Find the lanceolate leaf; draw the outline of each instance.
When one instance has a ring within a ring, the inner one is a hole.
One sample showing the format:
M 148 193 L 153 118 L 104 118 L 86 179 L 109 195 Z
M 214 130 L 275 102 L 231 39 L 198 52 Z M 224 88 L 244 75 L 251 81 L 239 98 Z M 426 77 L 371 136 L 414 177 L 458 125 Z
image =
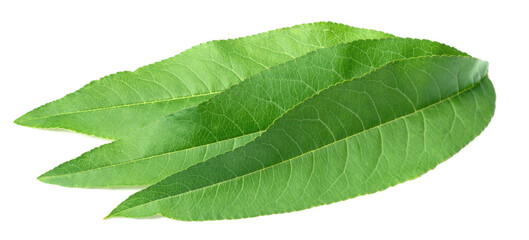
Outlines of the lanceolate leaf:
M 87 152 L 78 158 L 63 164 L 39 177 L 41 181 L 65 186 L 80 187 L 105 187 L 131 185 L 143 185 L 155 183 L 172 174 L 245 144 L 263 132 L 279 117 L 291 108 L 322 90 L 337 83 L 359 77 L 390 62 L 431 55 L 466 55 L 455 49 L 442 44 L 424 40 L 391 38 L 387 39 L 357 41 L 319 50 L 256 75 L 200 105 L 168 116 L 138 131 L 130 136 Z M 410 78 L 407 72 L 402 72 L 398 77 Z
M 174 57 L 140 68 L 133 72 L 125 71 L 104 77 L 85 86 L 77 91 L 58 100 L 44 105 L 20 117 L 15 123 L 26 126 L 42 128 L 63 128 L 87 134 L 113 139 L 118 139 L 127 135 L 132 131 L 148 124 L 170 113 L 196 105 L 206 100 L 246 78 L 271 67 L 296 58 L 314 50 L 360 39 L 374 39 L 392 37 L 392 35 L 376 31 L 356 28 L 340 24 L 325 22 L 301 25 L 237 39 L 210 42 L 196 46 Z
M 172 218 L 186 220 L 200 220 L 241 218 L 299 210 L 343 200 L 361 195 L 375 192 L 419 176 L 456 153 L 483 130 L 493 116 L 495 97 L 493 86 L 487 76 L 487 63 L 470 57 L 441 57 L 435 56 L 396 61 L 361 78 L 337 84 L 305 101 L 281 117 L 258 138 L 244 146 L 191 167 L 133 195 L 113 210 L 109 217 L 144 217 L 159 214 Z

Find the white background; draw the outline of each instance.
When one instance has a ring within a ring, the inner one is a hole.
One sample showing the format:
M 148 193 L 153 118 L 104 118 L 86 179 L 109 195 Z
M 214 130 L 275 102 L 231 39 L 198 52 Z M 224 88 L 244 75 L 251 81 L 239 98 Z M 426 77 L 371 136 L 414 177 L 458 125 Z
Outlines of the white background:
M 528 74 L 528 7 L 521 1 L 441 1 L 437 3 L 396 1 L 382 2 L 365 0 L 361 2 L 348 1 L 338 2 L 328 0 L 292 2 L 288 1 L 229 2 L 177 1 L 168 2 L 146 1 L 142 3 L 131 1 L 19 1 L 0 2 L 0 95 L 1 101 L 0 144 L 0 239 L 191 239 L 211 237 L 223 239 L 333 238 L 386 239 L 529 239 L 529 204 L 528 107 L 529 83 Z M 147 219 L 103 219 L 116 205 L 138 189 L 115 189 L 109 190 L 64 188 L 39 182 L 37 176 L 59 164 L 108 141 L 65 131 L 32 129 L 12 124 L 17 117 L 42 104 L 59 98 L 93 80 L 118 71 L 129 70 L 170 57 L 194 45 L 211 40 L 238 37 L 313 21 L 334 21 L 354 26 L 375 29 L 407 37 L 431 39 L 454 46 L 476 57 L 490 62 L 490 75 L 497 92 L 497 111 L 488 128 L 457 155 L 420 178 L 374 194 L 298 212 L 232 221 L 183 222 L 161 218 Z

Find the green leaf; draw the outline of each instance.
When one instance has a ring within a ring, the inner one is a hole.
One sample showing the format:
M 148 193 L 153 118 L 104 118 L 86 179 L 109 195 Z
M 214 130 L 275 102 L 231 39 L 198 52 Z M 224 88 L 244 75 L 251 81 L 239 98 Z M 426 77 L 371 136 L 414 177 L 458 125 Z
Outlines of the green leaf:
M 357 41 L 319 50 L 256 75 L 200 105 L 168 116 L 136 132 L 130 136 L 95 149 L 57 167 L 38 178 L 43 182 L 72 187 L 104 187 L 153 184 L 172 174 L 186 169 L 198 163 L 246 144 L 267 129 L 277 118 L 296 105 L 333 84 L 359 77 L 393 61 L 431 55 L 466 55 L 453 48 L 439 43 L 423 40 L 392 38 L 386 39 Z
M 268 130 L 251 142 L 244 146 L 191 167 L 131 196 L 111 212 L 109 217 L 145 217 L 160 214 L 167 217 L 184 220 L 204 220 L 241 218 L 300 210 L 376 192 L 405 181 L 420 176 L 454 154 L 467 144 L 485 128 L 493 115 L 495 106 L 495 95 L 493 87 L 487 76 L 487 63 L 470 57 L 443 57 L 436 56 L 409 59 L 391 63 L 361 78 L 335 85 L 300 104 L 277 120 Z
M 361 29 L 329 22 L 320 22 L 316 23 L 300 25 L 236 39 L 210 42 L 196 46 L 173 57 L 138 69 L 133 72 L 127 71 L 114 74 L 101 78 L 62 98 L 44 105 L 27 113 L 14 122 L 20 125 L 41 128 L 63 128 L 82 133 L 113 139 L 122 138 L 134 130 L 144 126 L 166 115 L 198 104 L 249 77 L 266 69 L 296 58 L 314 50 L 360 39 L 374 39 L 392 37 L 392 35 L 372 30 Z

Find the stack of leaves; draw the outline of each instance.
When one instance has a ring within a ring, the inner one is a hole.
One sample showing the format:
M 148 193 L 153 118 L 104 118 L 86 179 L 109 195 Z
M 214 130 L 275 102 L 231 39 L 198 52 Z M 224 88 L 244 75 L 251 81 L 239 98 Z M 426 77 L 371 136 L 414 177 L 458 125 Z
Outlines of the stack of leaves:
M 133 72 L 120 72 L 93 82 L 59 100 L 44 105 L 15 120 L 17 124 L 41 128 L 63 128 L 83 133 L 117 140 L 94 149 L 43 174 L 38 179 L 44 182 L 69 187 L 97 188 L 152 185 L 131 196 L 112 211 L 108 217 L 143 217 L 159 215 L 182 220 L 234 219 L 300 210 L 376 192 L 422 175 L 460 150 L 485 128 L 493 116 L 495 105 L 495 92 L 487 74 L 488 64 L 447 45 L 431 41 L 396 37 L 390 34 L 327 22 L 300 25 L 236 39 L 209 42 L 196 46 L 173 57 L 138 69 Z

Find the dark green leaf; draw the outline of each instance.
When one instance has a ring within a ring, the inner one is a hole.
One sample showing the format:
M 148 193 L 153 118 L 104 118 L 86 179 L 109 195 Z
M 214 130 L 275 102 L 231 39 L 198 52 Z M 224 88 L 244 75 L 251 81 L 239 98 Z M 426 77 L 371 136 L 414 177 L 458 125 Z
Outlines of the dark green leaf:
M 319 50 L 256 75 L 200 105 L 168 116 L 138 131 L 131 136 L 92 150 L 75 159 L 65 163 L 39 177 L 44 182 L 73 187 L 105 187 L 135 185 L 143 185 L 155 183 L 172 174 L 215 156 L 234 149 L 249 142 L 269 127 L 277 118 L 296 105 L 320 91 L 340 82 L 357 78 L 393 61 L 432 55 L 465 55 L 455 49 L 439 43 L 423 40 L 393 38 L 377 40 L 363 40 Z
M 358 79 L 337 84 L 305 101 L 281 117 L 258 138 L 244 146 L 191 167 L 133 195 L 113 210 L 109 217 L 145 217 L 159 214 L 171 218 L 189 220 L 233 219 L 300 210 L 375 192 L 422 175 L 460 150 L 485 128 L 494 113 L 495 95 L 493 87 L 487 76 L 487 63 L 470 57 L 443 57 L 435 56 L 402 60 L 388 65 Z
M 210 42 L 196 46 L 173 57 L 138 69 L 133 72 L 127 71 L 113 74 L 92 82 L 73 93 L 35 109 L 18 118 L 15 123 L 26 126 L 41 128 L 63 128 L 82 133 L 113 139 L 118 139 L 166 115 L 198 104 L 253 75 L 274 66 L 296 58 L 314 50 L 360 39 L 374 39 L 392 37 L 392 35 L 376 31 L 356 28 L 329 22 L 318 22 L 318 23 L 298 25 L 290 28 L 286 28 L 237 39 Z

